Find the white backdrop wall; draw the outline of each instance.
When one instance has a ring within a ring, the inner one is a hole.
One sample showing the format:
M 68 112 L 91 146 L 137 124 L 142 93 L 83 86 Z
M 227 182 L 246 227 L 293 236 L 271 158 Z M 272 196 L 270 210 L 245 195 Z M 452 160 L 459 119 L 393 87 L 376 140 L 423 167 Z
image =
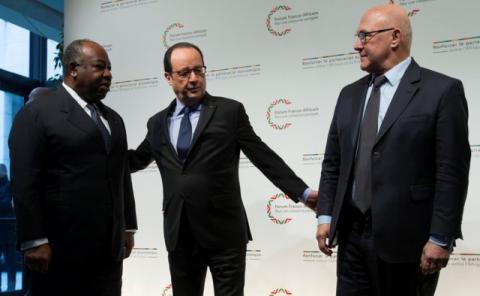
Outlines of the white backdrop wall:
M 162 59 L 167 46 L 179 41 L 193 42 L 203 50 L 207 67 L 208 90 L 211 94 L 231 97 L 244 103 L 256 132 L 314 189 L 318 186 L 322 158 L 329 125 L 338 93 L 342 87 L 364 75 L 359 69 L 358 59 L 353 49 L 354 35 L 361 13 L 369 7 L 388 1 L 248 0 L 239 1 L 225 0 L 196 1 L 192 0 L 65 0 L 65 43 L 78 38 L 90 38 L 102 44 L 108 51 L 113 67 L 113 86 L 105 101 L 122 115 L 126 123 L 130 147 L 135 148 L 146 134 L 146 121 L 152 115 L 167 106 L 174 96 L 163 76 Z M 399 4 L 408 11 L 413 25 L 414 37 L 412 54 L 419 64 L 461 79 L 464 83 L 470 111 L 470 139 L 472 154 L 469 195 L 466 204 L 463 227 L 465 240 L 459 242 L 448 267 L 442 273 L 437 295 L 478 295 L 480 288 L 480 238 L 478 234 L 480 202 L 477 197 L 480 191 L 479 179 L 480 171 L 480 100 L 480 30 L 480 3 L 476 0 L 399 0 Z M 243 198 L 252 229 L 254 240 L 248 245 L 245 295 L 302 295 L 335 295 L 335 258 L 325 258 L 318 250 L 315 239 L 316 221 L 312 212 L 286 199 L 246 158 L 242 157 L 240 172 Z M 157 167 L 153 166 L 133 176 L 139 224 L 135 249 L 131 259 L 126 261 L 124 271 L 124 295 L 133 296 L 171 295 L 167 258 L 163 240 L 161 203 L 162 187 Z M 204 295 L 213 295 L 210 279 Z

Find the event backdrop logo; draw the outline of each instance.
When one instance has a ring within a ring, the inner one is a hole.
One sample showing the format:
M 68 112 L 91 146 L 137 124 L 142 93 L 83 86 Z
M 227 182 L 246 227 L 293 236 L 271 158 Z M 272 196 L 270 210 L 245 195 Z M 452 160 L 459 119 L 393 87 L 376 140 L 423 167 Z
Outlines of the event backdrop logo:
M 277 11 L 282 10 L 288 11 L 292 9 L 289 6 L 285 5 L 280 5 L 275 7 L 268 13 L 266 22 L 267 30 L 274 36 L 282 36 L 288 34 L 291 30 L 291 28 L 287 28 L 282 31 L 277 31 L 272 28 L 272 17 Z
M 292 292 L 285 288 L 278 288 L 270 292 L 269 296 L 283 296 L 287 295 L 289 296 L 293 296 Z
M 292 202 L 289 196 L 283 193 L 278 193 L 269 197 L 266 207 L 266 211 L 268 219 L 273 223 L 278 225 L 282 225 L 287 224 L 294 220 L 302 217 L 306 217 L 306 215 L 311 215 L 312 210 L 300 202 L 296 203 Z
M 179 23 L 174 23 L 170 25 L 165 29 L 165 30 L 162 36 L 162 41 L 165 48 L 168 48 L 170 46 L 167 43 L 167 36 L 171 29 L 172 30 L 174 28 L 183 28 L 184 26 L 183 24 Z
M 273 128 L 277 130 L 283 130 L 288 128 L 292 124 L 288 122 L 281 124 L 273 122 L 272 118 L 273 110 L 276 106 L 280 104 L 289 105 L 291 104 L 291 101 L 285 98 L 286 99 L 277 99 L 273 101 L 270 105 L 267 110 L 266 117 L 268 124 Z
M 199 29 L 191 31 L 184 31 L 185 25 L 181 23 L 177 22 L 171 24 L 167 26 L 162 35 L 162 42 L 165 48 L 167 48 L 177 42 L 186 41 L 190 39 L 196 39 L 202 37 L 207 37 L 207 29 Z M 181 32 L 175 32 L 179 30 Z
M 287 5 L 280 5 L 273 7 L 267 15 L 266 22 L 266 27 L 269 33 L 274 36 L 278 37 L 285 36 L 293 30 L 290 27 L 291 24 L 296 23 L 315 20 L 319 18 L 319 11 L 309 11 L 301 13 L 291 13 L 293 12 L 291 7 Z M 285 15 L 279 15 L 279 12 L 290 12 Z M 277 28 L 287 25 L 282 30 Z
M 173 295 L 172 290 L 172 284 L 168 284 L 163 290 L 161 296 L 171 296 Z
M 266 111 L 266 118 L 268 125 L 272 128 L 276 130 L 284 130 L 288 128 L 293 125 L 293 121 L 300 122 L 304 118 L 310 117 L 314 117 L 319 115 L 319 107 L 312 107 L 308 106 L 304 107 L 293 107 L 293 103 L 290 99 L 286 98 L 282 98 L 280 99 L 276 99 L 271 102 Z
M 266 207 L 268 218 L 275 224 L 285 224 L 289 223 L 292 219 L 291 217 L 287 217 L 282 219 L 280 218 L 276 218 L 272 213 L 272 209 L 273 209 L 277 206 L 276 203 L 277 200 L 280 199 L 290 200 L 288 196 L 283 193 L 280 193 L 273 195 L 269 200 Z

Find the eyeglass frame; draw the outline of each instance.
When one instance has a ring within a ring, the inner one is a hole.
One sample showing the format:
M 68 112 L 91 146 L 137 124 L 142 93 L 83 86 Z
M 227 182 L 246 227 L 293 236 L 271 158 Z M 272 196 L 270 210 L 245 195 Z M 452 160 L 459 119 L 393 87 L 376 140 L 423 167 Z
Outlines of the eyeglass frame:
M 192 68 L 179 70 L 177 71 L 173 71 L 169 72 L 170 75 L 175 74 L 181 79 L 188 79 L 193 71 L 197 76 L 204 76 L 206 73 L 206 69 L 207 67 L 203 65 L 204 66 L 197 66 Z
M 362 44 L 365 44 L 375 36 L 380 33 L 389 31 L 396 30 L 396 28 L 392 28 L 394 27 L 390 28 L 389 28 L 371 31 L 361 31 L 355 34 L 354 36 L 359 39 Z M 369 38 L 368 40 L 366 39 Z

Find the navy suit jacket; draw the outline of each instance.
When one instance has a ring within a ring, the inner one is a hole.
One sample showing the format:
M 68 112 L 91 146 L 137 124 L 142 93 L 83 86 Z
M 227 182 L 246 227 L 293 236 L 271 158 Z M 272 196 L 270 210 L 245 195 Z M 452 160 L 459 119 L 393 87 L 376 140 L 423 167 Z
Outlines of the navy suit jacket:
M 402 78 L 377 135 L 376 142 L 372 150 L 372 182 L 373 200 L 371 206 L 373 236 L 377 253 L 387 262 L 411 262 L 420 260 L 422 249 L 431 233 L 452 239 L 461 237 L 461 222 L 468 184 L 468 177 L 471 151 L 468 140 L 468 109 L 461 81 L 421 67 L 413 60 Z M 370 77 L 367 76 L 343 88 L 339 96 L 330 128 L 323 162 L 318 203 L 318 215 L 331 215 L 330 242 L 337 234 L 338 224 L 349 217 L 342 216 L 342 209 L 351 197 L 357 138 Z

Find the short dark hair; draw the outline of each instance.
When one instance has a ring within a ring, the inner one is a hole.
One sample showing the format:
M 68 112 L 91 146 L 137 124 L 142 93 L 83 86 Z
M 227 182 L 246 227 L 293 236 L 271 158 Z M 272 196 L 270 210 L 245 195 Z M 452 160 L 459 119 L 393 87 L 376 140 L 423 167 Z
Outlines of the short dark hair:
M 199 47 L 191 43 L 187 42 L 179 42 L 169 47 L 165 53 L 164 58 L 164 71 L 167 73 L 171 73 L 172 69 L 171 60 L 171 55 L 174 50 L 178 48 L 192 48 L 196 50 L 200 55 L 202 60 L 202 64 L 204 65 L 204 61 L 203 54 Z
M 68 65 L 71 63 L 80 63 L 80 60 L 83 54 L 82 50 L 83 48 L 84 43 L 97 43 L 93 41 L 88 39 L 78 39 L 73 41 L 65 48 L 62 59 L 63 73 L 65 78 L 68 72 Z

